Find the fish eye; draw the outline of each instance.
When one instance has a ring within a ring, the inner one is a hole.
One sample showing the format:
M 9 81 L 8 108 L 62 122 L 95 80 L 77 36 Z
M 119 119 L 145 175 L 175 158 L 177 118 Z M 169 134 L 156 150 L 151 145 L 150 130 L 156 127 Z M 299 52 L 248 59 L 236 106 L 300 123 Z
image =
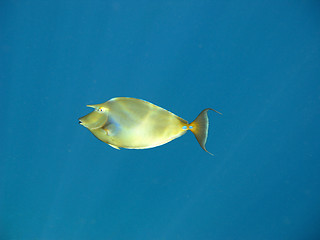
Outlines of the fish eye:
M 103 112 L 104 110 L 101 106 L 98 110 L 99 112 Z

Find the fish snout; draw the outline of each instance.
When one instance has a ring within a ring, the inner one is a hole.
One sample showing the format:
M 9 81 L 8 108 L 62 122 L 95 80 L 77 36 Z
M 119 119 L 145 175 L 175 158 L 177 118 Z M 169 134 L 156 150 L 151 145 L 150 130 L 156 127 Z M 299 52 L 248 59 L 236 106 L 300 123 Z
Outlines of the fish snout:
M 80 124 L 89 129 L 95 129 L 100 128 L 103 126 L 104 126 L 108 119 L 107 115 L 103 113 L 95 111 L 92 112 L 78 119 Z
M 85 122 L 80 119 L 84 118 L 82 117 L 78 119 L 78 123 L 83 126 L 86 127 L 86 126 Z

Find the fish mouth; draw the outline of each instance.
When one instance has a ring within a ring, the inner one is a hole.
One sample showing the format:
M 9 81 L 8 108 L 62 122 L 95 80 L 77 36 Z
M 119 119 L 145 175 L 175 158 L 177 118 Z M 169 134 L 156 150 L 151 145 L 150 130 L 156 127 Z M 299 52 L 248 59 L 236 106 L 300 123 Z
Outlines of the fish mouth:
M 79 119 L 78 122 L 79 124 L 85 127 L 86 127 L 85 123 L 83 122 Z
M 89 129 L 95 129 L 103 127 L 107 121 L 108 117 L 106 115 L 96 111 L 94 111 L 78 119 L 79 122 L 78 123 L 83 126 Z

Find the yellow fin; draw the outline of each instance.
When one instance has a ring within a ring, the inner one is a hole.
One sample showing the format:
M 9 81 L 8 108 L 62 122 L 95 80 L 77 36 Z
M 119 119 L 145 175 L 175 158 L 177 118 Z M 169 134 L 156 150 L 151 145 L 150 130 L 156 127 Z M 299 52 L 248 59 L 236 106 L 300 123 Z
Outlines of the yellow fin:
M 108 143 L 110 146 L 116 149 L 120 150 L 120 148 L 114 145 Z
M 208 151 L 207 150 L 205 146 L 207 139 L 209 122 L 208 118 L 207 113 L 209 110 L 212 110 L 220 114 L 222 114 L 221 113 L 213 109 L 209 108 L 205 109 L 204 109 L 193 122 L 189 125 L 189 129 L 192 131 L 196 138 L 198 142 L 202 148 L 204 150 L 210 154 L 213 155 L 213 154 Z

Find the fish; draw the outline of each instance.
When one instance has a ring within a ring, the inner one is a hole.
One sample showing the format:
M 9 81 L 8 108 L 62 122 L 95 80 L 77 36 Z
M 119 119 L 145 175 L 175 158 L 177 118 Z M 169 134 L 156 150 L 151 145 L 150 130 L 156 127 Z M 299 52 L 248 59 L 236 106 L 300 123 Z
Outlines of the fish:
M 153 148 L 167 143 L 183 135 L 190 130 L 195 136 L 202 149 L 212 155 L 206 148 L 206 144 L 208 133 L 209 122 L 207 112 L 211 110 L 221 115 L 221 113 L 211 108 L 207 108 L 202 111 L 193 122 L 190 123 L 182 118 L 165 109 L 144 100 L 128 97 L 117 97 L 100 104 L 86 106 L 95 109 L 90 113 L 78 119 L 79 123 L 85 127 L 98 139 L 119 150 L 122 148 L 129 149 L 144 149 Z

